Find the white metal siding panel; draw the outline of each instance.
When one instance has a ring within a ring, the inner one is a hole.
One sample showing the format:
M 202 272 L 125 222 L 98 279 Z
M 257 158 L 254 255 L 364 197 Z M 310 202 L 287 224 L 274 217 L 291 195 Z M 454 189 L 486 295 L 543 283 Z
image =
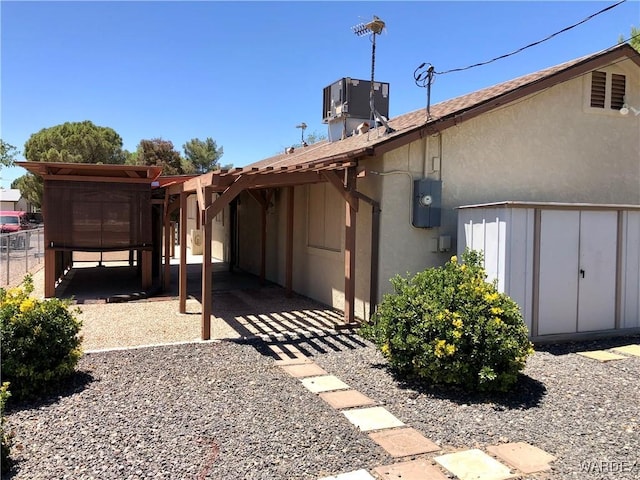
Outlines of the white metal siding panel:
M 623 212 L 622 266 L 621 328 L 635 328 L 640 327 L 640 212 Z
M 509 209 L 510 216 L 506 226 L 505 259 L 505 292 L 519 305 L 526 324 L 530 331 L 532 327 L 532 297 L 533 273 L 534 209 L 517 209 Z
M 582 211 L 580 215 L 580 240 L 579 273 L 578 331 L 590 331 L 611 329 L 615 328 L 615 302 L 617 242 L 617 211 Z
M 578 252 L 580 225 L 580 211 L 543 210 L 541 213 L 540 248 L 539 303 L 538 328 L 538 334 L 543 335 L 575 332 L 577 327 Z

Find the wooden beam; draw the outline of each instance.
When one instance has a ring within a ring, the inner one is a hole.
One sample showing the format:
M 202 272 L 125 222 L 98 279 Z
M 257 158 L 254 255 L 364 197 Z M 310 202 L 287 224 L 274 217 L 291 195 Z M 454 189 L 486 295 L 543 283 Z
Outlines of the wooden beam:
M 143 291 L 150 289 L 152 285 L 152 250 L 143 250 L 141 253 L 141 262 L 142 278 L 141 287 Z
M 170 262 L 171 252 L 171 227 L 170 216 L 168 212 L 167 203 L 165 203 L 165 213 L 163 217 L 163 227 L 164 233 L 163 237 L 164 241 L 164 258 L 163 281 L 163 287 L 165 292 L 169 291 L 171 280 L 171 266 Z M 168 201 L 168 195 L 164 198 Z
M 287 297 L 291 297 L 293 292 L 292 285 L 293 261 L 293 238 L 294 216 L 294 187 L 292 186 L 287 187 L 287 210 L 286 233 L 286 240 L 285 281 L 285 292 Z
M 204 215 L 205 221 L 202 226 L 203 234 L 203 252 L 202 259 L 203 263 L 202 268 L 202 307 L 201 336 L 202 340 L 209 340 L 211 333 L 212 290 L 212 264 L 211 257 L 212 223 L 213 216 L 207 215 L 206 212 L 211 205 L 212 199 L 212 193 L 209 187 L 205 187 L 203 192 L 204 202 L 203 206 L 205 213 Z
M 179 312 L 185 314 L 186 310 L 187 284 L 187 225 L 188 219 L 187 204 L 188 194 L 184 192 L 180 194 L 180 222 L 179 226 L 180 230 L 180 256 L 179 279 Z
M 46 298 L 50 298 L 55 297 L 56 268 L 56 251 L 52 248 L 45 245 L 45 263 L 44 261 L 45 276 L 44 295 Z
M 225 190 L 213 203 L 209 203 L 205 209 L 205 218 L 208 224 L 211 222 L 213 218 L 241 192 L 250 186 L 255 182 L 256 178 L 255 176 L 239 176 L 234 183 Z
M 249 195 L 257 201 L 263 209 L 266 209 L 268 205 L 267 202 L 266 196 L 264 192 L 260 190 L 248 190 Z
M 145 178 L 112 177 L 83 176 L 77 175 L 46 175 L 46 174 L 41 177 L 48 181 L 71 181 L 90 182 L 113 183 L 138 183 L 151 184 L 151 179 Z
M 197 177 L 195 180 L 196 186 L 196 191 L 197 199 L 199 210 L 200 223 L 203 224 L 205 223 L 205 205 L 204 188 L 201 182 L 201 177 Z
M 345 281 L 344 322 L 348 325 L 354 323 L 355 318 L 354 314 L 355 286 L 355 265 L 356 243 L 356 220 L 357 210 L 352 207 L 348 202 L 345 202 L 345 251 L 344 255 L 345 271 Z M 346 178 L 346 188 L 351 191 L 356 189 L 356 170 L 352 168 L 347 171 Z
M 322 176 L 328 180 L 338 191 L 349 205 L 353 209 L 357 212 L 359 207 L 359 204 L 357 196 L 353 195 L 353 192 L 347 189 L 344 184 L 335 171 L 331 170 L 322 171 Z

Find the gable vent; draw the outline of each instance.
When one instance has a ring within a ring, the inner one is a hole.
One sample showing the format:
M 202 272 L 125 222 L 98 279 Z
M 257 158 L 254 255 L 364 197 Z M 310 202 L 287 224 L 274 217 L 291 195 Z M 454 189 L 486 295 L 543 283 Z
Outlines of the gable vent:
M 591 93 L 591 102 L 589 106 L 599 108 L 604 108 L 605 104 L 606 90 L 606 73 L 599 71 L 592 72 Z
M 626 79 L 624 75 L 616 74 L 612 74 L 612 82 L 611 99 L 611 103 L 610 108 L 614 110 L 619 110 L 623 107 L 626 90 Z

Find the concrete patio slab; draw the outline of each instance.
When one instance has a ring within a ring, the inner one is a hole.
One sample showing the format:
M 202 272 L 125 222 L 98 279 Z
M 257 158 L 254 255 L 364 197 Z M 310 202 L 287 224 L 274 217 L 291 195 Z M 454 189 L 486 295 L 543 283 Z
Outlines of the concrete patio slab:
M 534 473 L 552 469 L 548 463 L 557 459 L 554 456 L 536 447 L 523 442 L 509 443 L 487 447 L 487 451 L 496 456 L 510 465 L 515 468 L 526 474 Z
M 317 393 L 335 390 L 349 389 L 348 385 L 335 376 L 331 375 L 325 375 L 323 376 L 309 377 L 301 379 L 301 381 L 305 387 L 313 393 Z
M 425 437 L 418 431 L 412 428 L 398 428 L 396 429 L 390 429 L 377 432 L 369 433 L 369 437 L 394 457 L 399 457 L 422 454 L 440 450 L 439 446 Z
M 640 356 L 640 345 L 634 344 L 618 347 L 612 349 L 616 352 L 622 353 L 635 356 Z
M 414 460 L 412 461 L 404 462 L 387 465 L 375 468 L 374 472 L 384 480 L 448 480 L 448 477 L 443 474 L 438 468 L 426 460 Z
M 509 468 L 478 449 L 473 449 L 435 457 L 434 460 L 443 467 L 455 475 L 461 480 L 503 480 L 514 477 Z
M 359 470 L 345 473 L 333 476 L 325 477 L 320 478 L 319 480 L 375 480 L 375 478 L 369 474 L 366 470 L 362 469 Z
M 608 361 L 621 360 L 629 357 L 625 357 L 625 356 L 610 352 L 601 350 L 594 351 L 577 352 L 577 354 L 588 358 L 597 360 L 601 362 L 606 362 Z
M 375 401 L 355 390 L 342 390 L 333 392 L 320 393 L 320 397 L 331 406 L 335 409 L 338 410 L 375 404 Z
M 327 375 L 329 373 L 315 363 L 305 363 L 301 364 L 288 365 L 280 366 L 284 371 L 293 377 L 298 378 L 317 376 Z
M 369 407 L 371 408 L 366 408 L 343 411 L 342 412 L 350 422 L 356 426 L 362 431 L 378 430 L 403 426 L 406 425 L 383 407 Z

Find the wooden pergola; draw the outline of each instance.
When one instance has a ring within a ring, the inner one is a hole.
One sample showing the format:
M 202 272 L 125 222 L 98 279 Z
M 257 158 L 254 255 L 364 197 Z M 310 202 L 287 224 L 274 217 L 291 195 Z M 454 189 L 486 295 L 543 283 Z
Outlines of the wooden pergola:
M 346 154 L 343 158 L 326 159 L 322 161 L 278 167 L 271 166 L 233 169 L 211 172 L 165 188 L 164 226 L 165 232 L 165 288 L 169 287 L 170 277 L 169 264 L 170 214 L 177 209 L 181 211 L 180 224 L 187 225 L 187 197 L 193 194 L 197 196 L 201 223 L 203 232 L 202 308 L 201 336 L 204 341 L 210 338 L 210 322 L 212 306 L 212 264 L 211 260 L 212 220 L 244 190 L 261 205 L 260 243 L 261 259 L 260 280 L 264 282 L 266 267 L 266 241 L 267 209 L 275 188 L 284 188 L 286 192 L 285 293 L 290 296 L 293 291 L 293 267 L 294 187 L 322 182 L 328 182 L 333 185 L 345 200 L 345 250 L 344 255 L 345 287 L 344 328 L 350 328 L 356 325 L 354 314 L 355 282 L 356 222 L 360 199 L 370 204 L 373 212 L 371 258 L 371 282 L 370 301 L 376 304 L 379 215 L 380 209 L 377 202 L 357 191 L 356 184 L 359 174 L 357 158 Z M 187 284 L 186 243 L 186 228 L 180 228 L 179 313 L 186 313 Z M 212 193 L 219 193 L 218 197 L 214 199 Z
M 139 252 L 139 259 L 141 270 L 141 286 L 144 291 L 152 285 L 152 256 L 153 244 L 151 228 L 152 204 L 151 191 L 163 168 L 155 166 L 141 166 L 48 162 L 17 162 L 17 164 L 43 179 L 44 183 L 43 199 L 45 260 L 45 297 L 54 297 L 56 283 L 72 265 L 72 251 L 100 252 L 126 250 Z M 127 211 L 118 210 L 114 204 L 113 210 L 105 212 L 104 207 L 113 196 L 118 196 L 119 205 Z M 104 218 L 120 215 L 118 225 L 123 228 L 112 227 Z M 81 201 L 89 196 L 97 200 L 94 204 L 88 205 Z M 76 216 L 76 207 L 82 209 L 82 222 Z

